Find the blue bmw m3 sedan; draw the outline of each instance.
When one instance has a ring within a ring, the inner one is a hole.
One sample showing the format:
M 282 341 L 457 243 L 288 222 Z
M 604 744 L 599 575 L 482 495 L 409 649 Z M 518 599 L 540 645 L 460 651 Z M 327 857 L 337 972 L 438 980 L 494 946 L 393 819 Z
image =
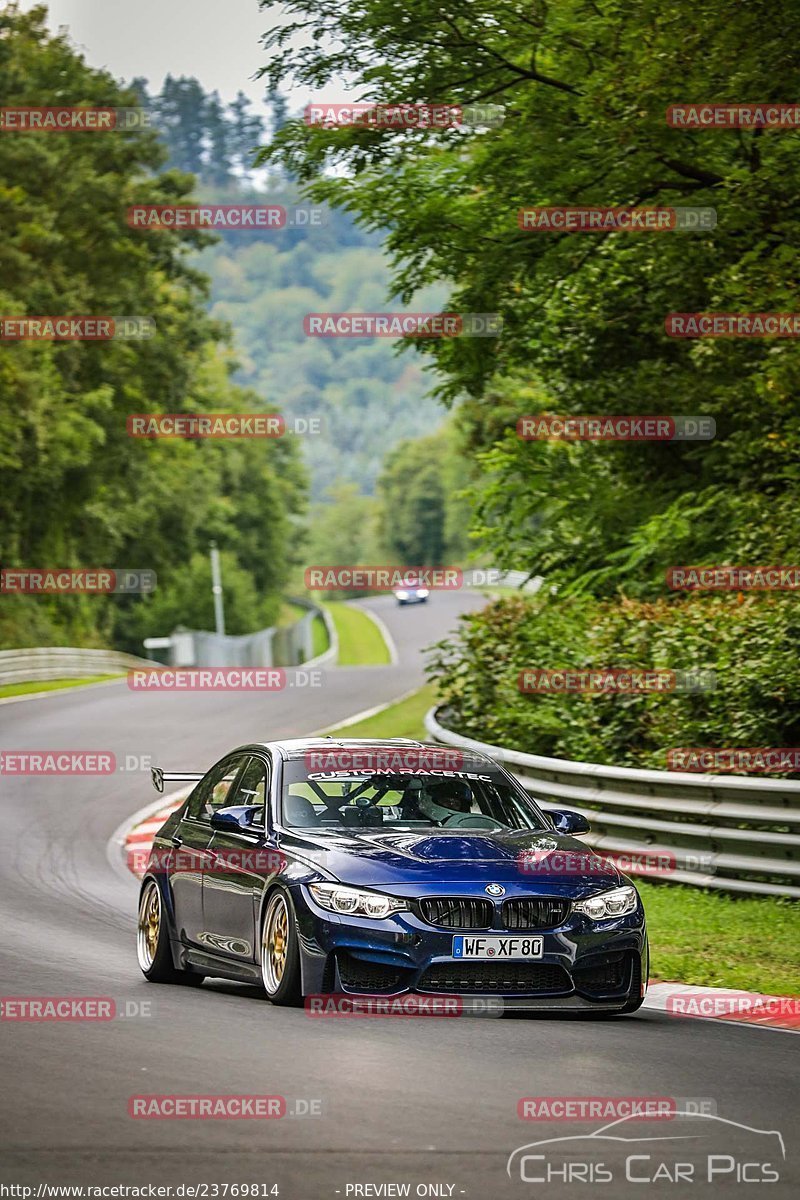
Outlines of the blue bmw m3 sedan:
M 506 1009 L 631 1013 L 641 1005 L 647 987 L 648 949 L 644 910 L 635 885 L 611 864 L 590 853 L 576 836 L 590 828 L 583 814 L 543 807 L 501 766 L 481 755 L 400 739 L 382 741 L 315 738 L 246 745 L 231 751 L 203 775 L 152 771 L 157 789 L 174 780 L 195 785 L 157 833 L 141 888 L 137 943 L 139 964 L 147 980 L 195 985 L 212 976 L 259 984 L 274 1005 L 297 1004 L 310 995 L 494 997 Z

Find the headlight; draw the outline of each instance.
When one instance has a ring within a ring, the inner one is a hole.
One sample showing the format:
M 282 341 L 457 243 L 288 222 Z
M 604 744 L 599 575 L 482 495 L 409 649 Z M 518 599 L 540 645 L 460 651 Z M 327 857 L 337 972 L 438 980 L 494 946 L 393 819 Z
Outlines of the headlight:
M 633 886 L 623 886 L 574 903 L 573 907 L 575 911 L 581 912 L 592 920 L 597 921 L 617 917 L 628 914 L 636 909 L 638 900 L 638 894 Z
M 331 883 L 308 884 L 310 893 L 321 907 L 338 914 L 346 914 L 377 919 L 382 919 L 396 912 L 409 909 L 405 901 L 386 895 Z
M 417 588 L 417 595 L 421 597 L 427 597 L 429 594 L 429 590 L 426 588 Z
M 396 599 L 404 599 L 408 598 L 408 592 L 405 590 L 399 590 L 395 593 Z

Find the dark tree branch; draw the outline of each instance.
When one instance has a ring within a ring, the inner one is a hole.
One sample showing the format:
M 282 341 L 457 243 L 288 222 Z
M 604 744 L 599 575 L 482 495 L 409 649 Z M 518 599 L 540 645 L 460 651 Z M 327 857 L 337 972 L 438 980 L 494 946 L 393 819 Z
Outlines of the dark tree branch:
M 708 186 L 723 183 L 725 178 L 710 171 L 663 156 L 659 156 L 658 161 L 678 174 L 690 179 L 697 180 Z
M 493 57 L 507 69 L 521 78 L 532 80 L 572 94 L 579 95 L 579 90 L 564 82 L 543 74 L 537 70 L 525 69 L 512 62 L 491 47 L 474 39 L 466 38 L 454 20 L 443 13 L 443 18 L 459 39 L 461 45 L 469 46 Z

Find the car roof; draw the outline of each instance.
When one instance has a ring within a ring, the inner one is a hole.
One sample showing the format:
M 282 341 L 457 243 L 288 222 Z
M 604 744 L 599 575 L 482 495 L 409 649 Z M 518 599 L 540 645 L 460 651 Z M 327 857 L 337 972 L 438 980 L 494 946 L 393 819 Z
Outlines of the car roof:
M 371 747 L 384 750 L 395 748 L 399 749 L 410 748 L 442 754 L 453 750 L 447 746 L 405 738 L 354 738 L 319 735 L 315 737 L 296 738 L 270 742 L 256 743 L 240 749 L 264 749 L 276 752 L 284 759 L 291 760 L 301 758 L 310 750 L 328 750 L 332 749 L 362 751 Z M 488 757 L 476 751 L 468 750 L 462 752 L 466 760 L 479 761 L 494 765 Z

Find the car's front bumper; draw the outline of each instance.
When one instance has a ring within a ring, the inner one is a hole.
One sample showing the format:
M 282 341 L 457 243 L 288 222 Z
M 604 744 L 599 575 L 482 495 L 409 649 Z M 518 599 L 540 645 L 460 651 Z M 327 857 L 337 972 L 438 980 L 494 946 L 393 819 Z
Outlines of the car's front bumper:
M 596 923 L 575 912 L 558 929 L 529 931 L 544 940 L 541 959 L 509 960 L 462 960 L 453 957 L 453 936 L 460 931 L 432 927 L 412 912 L 403 912 L 381 921 L 338 916 L 319 908 L 303 887 L 295 895 L 304 995 L 332 994 L 397 996 L 411 993 L 428 996 L 502 997 L 504 1009 L 616 1010 L 640 995 L 647 978 L 647 942 L 644 915 L 641 907 L 627 916 Z M 527 932 L 499 928 L 467 932 L 475 935 L 526 936 Z

